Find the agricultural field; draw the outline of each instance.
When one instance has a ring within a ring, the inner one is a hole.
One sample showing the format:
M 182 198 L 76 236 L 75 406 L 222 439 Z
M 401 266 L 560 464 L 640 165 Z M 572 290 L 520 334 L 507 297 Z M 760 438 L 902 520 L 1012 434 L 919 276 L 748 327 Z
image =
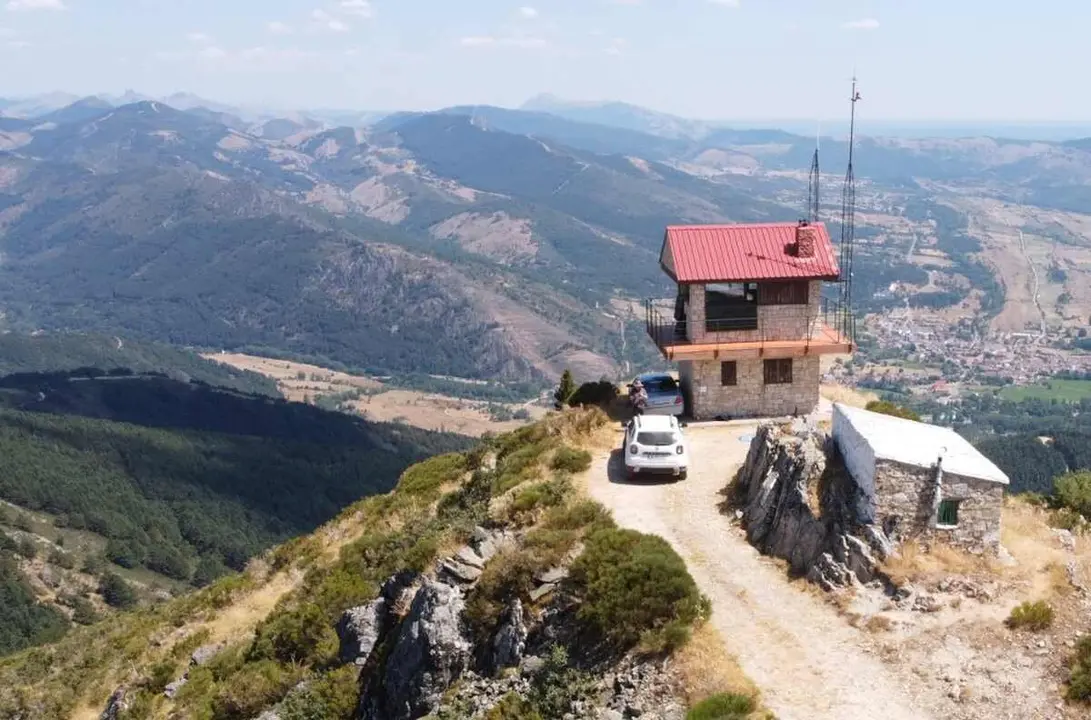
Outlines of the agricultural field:
M 289 400 L 324 405 L 355 413 L 375 422 L 398 422 L 422 429 L 451 432 L 477 438 L 488 432 L 498 433 L 513 430 L 545 415 L 548 409 L 534 402 L 518 404 L 461 398 L 428 392 L 394 387 L 376 379 L 337 371 L 311 364 L 237 353 L 208 354 L 203 357 L 240 369 L 257 372 L 275 380 L 281 393 Z
M 1091 398 L 1091 380 L 1053 379 L 1037 385 L 1007 387 L 1000 391 L 1001 398 L 1008 401 L 1019 402 L 1033 399 L 1049 401 L 1056 400 L 1063 402 L 1078 402 L 1085 398 Z

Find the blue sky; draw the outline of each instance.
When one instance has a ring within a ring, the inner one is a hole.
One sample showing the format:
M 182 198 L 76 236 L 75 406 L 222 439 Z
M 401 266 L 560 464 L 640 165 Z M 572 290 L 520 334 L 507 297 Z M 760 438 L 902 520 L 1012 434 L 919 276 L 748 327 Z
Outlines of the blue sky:
M 1022 3 L 1003 0 L 467 0 L 0 0 L 0 97 L 63 90 L 80 94 L 117 93 L 129 88 L 157 96 L 184 90 L 225 102 L 301 108 L 422 109 L 469 103 L 516 106 L 531 96 L 545 91 L 573 99 L 618 99 L 692 117 L 729 119 L 842 117 L 846 112 L 849 78 L 856 67 L 864 100 L 860 112 L 875 119 L 1090 120 L 1091 96 L 1073 89 L 1091 59 L 1091 45 L 1082 36 L 1091 19 L 1091 3 L 1062 0 Z

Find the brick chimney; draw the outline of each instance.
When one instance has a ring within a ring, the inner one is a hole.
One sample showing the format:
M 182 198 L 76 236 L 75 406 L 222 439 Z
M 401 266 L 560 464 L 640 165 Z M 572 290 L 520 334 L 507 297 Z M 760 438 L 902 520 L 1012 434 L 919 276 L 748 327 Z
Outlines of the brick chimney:
M 815 250 L 817 242 L 817 228 L 810 225 L 805 221 L 801 221 L 796 229 L 795 246 L 795 253 L 797 257 L 804 258 L 813 258 L 815 255 Z

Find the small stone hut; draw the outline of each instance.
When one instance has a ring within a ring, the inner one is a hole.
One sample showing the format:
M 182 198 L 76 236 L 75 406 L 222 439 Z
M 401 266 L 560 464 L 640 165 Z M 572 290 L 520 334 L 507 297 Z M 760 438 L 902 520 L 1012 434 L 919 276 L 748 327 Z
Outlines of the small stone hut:
M 888 536 L 901 538 L 930 537 L 973 551 L 995 551 L 999 550 L 1003 496 L 1010 480 L 1000 469 L 962 437 L 950 429 L 837 404 L 833 408 L 833 438 L 849 472 L 861 490 L 858 512 L 862 520 L 881 526 Z

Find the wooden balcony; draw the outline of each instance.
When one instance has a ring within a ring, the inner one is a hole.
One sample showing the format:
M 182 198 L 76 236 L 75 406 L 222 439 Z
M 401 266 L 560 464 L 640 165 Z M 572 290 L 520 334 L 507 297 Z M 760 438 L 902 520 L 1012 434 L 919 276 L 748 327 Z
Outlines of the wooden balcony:
M 763 323 L 752 318 L 720 318 L 707 320 L 700 324 L 700 331 L 691 333 L 686 321 L 675 321 L 656 309 L 650 301 L 646 303 L 646 330 L 665 358 L 671 361 L 690 360 L 728 360 L 765 358 L 770 359 L 853 353 L 856 347 L 852 337 L 853 325 L 851 314 L 841 308 L 837 302 L 824 300 L 820 309 L 809 306 L 776 309 L 778 323 Z

